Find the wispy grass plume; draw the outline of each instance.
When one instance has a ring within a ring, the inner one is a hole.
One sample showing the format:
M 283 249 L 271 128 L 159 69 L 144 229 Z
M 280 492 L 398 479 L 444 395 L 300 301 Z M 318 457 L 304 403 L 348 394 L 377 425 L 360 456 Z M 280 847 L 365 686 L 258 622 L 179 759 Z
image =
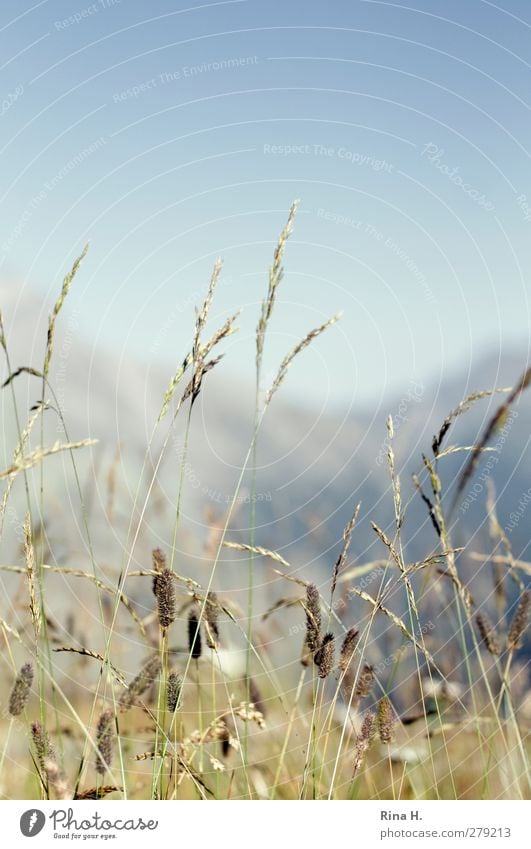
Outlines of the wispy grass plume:
M 49 372 L 53 351 L 53 345 L 56 321 L 63 306 L 70 289 L 72 283 L 80 266 L 88 251 L 89 245 L 87 244 L 80 255 L 75 261 L 69 273 L 65 276 L 60 294 L 55 304 L 49 319 L 46 348 L 44 361 L 43 374 L 46 380 L 49 376 Z

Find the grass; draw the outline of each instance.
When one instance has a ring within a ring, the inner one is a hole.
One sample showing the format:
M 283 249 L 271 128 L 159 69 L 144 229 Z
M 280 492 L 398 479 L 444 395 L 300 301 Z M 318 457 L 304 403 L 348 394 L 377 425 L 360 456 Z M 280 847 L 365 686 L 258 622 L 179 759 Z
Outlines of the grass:
M 462 400 L 443 422 L 406 495 L 395 460 L 393 419 L 388 419 L 387 457 L 394 521 L 385 529 L 373 524 L 381 555 L 377 562 L 357 564 L 350 560 L 361 504 L 354 509 L 326 581 L 320 587 L 305 578 L 299 563 L 290 563 L 274 548 L 257 544 L 257 447 L 266 410 L 289 378 L 290 364 L 338 320 L 336 315 L 308 333 L 284 358 L 270 386 L 263 387 L 263 354 L 283 272 L 284 256 L 297 214 L 295 202 L 277 242 L 257 325 L 255 345 L 256 383 L 254 426 L 250 444 L 242 447 L 241 474 L 224 521 L 211 531 L 209 575 L 202 583 L 177 571 L 177 543 L 186 488 L 186 466 L 196 399 L 208 389 L 208 375 L 222 361 L 224 341 L 236 330 L 234 314 L 208 337 L 206 330 L 222 267 L 217 261 L 181 363 L 171 378 L 145 452 L 122 545 L 123 560 L 111 570 L 98 561 L 76 459 L 94 440 L 70 440 L 51 382 L 55 330 L 87 249 L 74 261 L 50 317 L 42 369 L 13 366 L 1 316 L 0 335 L 18 435 L 11 464 L 0 473 L 5 488 L 0 507 L 0 531 L 4 548 L 5 518 L 19 480 L 27 503 L 20 562 L 0 565 L 2 572 L 21 579 L 12 597 L 5 598 L 0 623 L 3 647 L 0 791 L 3 798 L 254 799 L 520 799 L 529 797 L 527 685 L 521 685 L 519 660 L 529 617 L 529 596 L 525 583 L 531 567 L 514 557 L 509 541 L 498 521 L 492 488 L 486 506 L 493 545 L 494 585 L 488 599 L 473 598 L 461 569 L 464 551 L 478 559 L 481 555 L 455 543 L 455 505 L 472 482 L 482 455 L 531 381 L 528 369 L 512 388 L 475 393 Z M 88 562 L 57 564 L 50 555 L 45 517 L 49 456 L 68 456 L 82 516 Z M 157 476 L 181 417 L 186 425 L 168 551 L 153 547 L 153 563 L 134 569 L 135 553 L 155 491 Z M 478 401 L 499 392 L 506 395 L 475 445 L 445 445 L 456 420 Z M 404 522 L 413 498 L 422 499 L 434 538 L 421 562 L 407 562 Z M 53 580 L 59 576 L 87 606 L 92 605 L 92 629 L 84 644 L 74 637 L 75 611 L 55 608 Z M 257 560 L 287 587 L 257 622 L 255 568 Z M 230 550 L 246 575 L 247 609 L 243 611 L 224 588 L 220 560 Z M 249 541 L 230 539 L 235 509 L 245 473 L 251 474 Z M 25 423 L 14 387 L 21 377 L 39 382 L 43 395 Z M 444 463 L 459 450 L 467 456 L 453 493 L 444 492 Z M 300 645 L 299 662 L 279 662 L 268 646 L 288 637 Z M 44 412 L 59 416 L 65 441 L 44 446 Z M 246 647 L 244 670 L 232 673 L 227 648 L 229 632 Z M 108 515 L 111 522 L 116 496 L 116 460 L 108 478 Z M 366 611 L 352 622 L 352 598 Z M 143 607 L 133 601 L 141 592 Z

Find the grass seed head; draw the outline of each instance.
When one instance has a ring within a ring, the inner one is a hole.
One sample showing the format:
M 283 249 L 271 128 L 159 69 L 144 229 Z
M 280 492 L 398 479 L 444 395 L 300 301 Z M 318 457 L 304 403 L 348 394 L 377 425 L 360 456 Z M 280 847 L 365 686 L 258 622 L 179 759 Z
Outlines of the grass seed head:
M 200 628 L 200 622 L 197 609 L 193 608 L 189 613 L 188 622 L 188 641 L 189 653 L 194 660 L 198 660 L 202 654 L 202 644 Z
M 161 665 L 158 656 L 154 656 L 145 664 L 139 673 L 133 680 L 119 699 L 119 705 L 122 712 L 129 710 L 135 703 L 138 698 L 145 693 L 154 682 L 160 673 Z
M 34 746 L 38 762 L 42 772 L 44 773 L 45 769 L 44 765 L 47 760 L 51 761 L 56 760 L 56 756 L 55 751 L 50 742 L 48 735 L 39 721 L 31 724 L 31 732 Z
M 96 763 L 96 771 L 103 776 L 108 768 L 111 766 L 115 732 L 115 716 L 113 710 L 107 709 L 101 715 L 98 722 L 96 739 L 98 750 L 98 755 Z
M 496 632 L 492 624 L 486 614 L 480 612 L 476 614 L 476 623 L 479 633 L 484 644 L 491 655 L 496 656 L 501 655 L 501 646 Z
M 318 650 L 321 640 L 321 615 L 320 596 L 317 587 L 313 584 L 309 584 L 307 588 L 306 597 L 306 643 L 310 652 L 314 653 Z
M 377 720 L 377 724 L 380 741 L 385 744 L 391 743 L 393 738 L 393 728 L 395 721 L 392 705 L 388 697 L 384 697 L 380 701 L 378 705 Z
M 166 568 L 166 557 L 164 553 L 160 548 L 157 548 L 152 551 L 152 555 L 153 571 L 159 574 Z M 156 597 L 157 595 L 157 575 L 153 579 L 153 592 Z
M 359 674 L 359 675 L 355 690 L 355 697 L 360 700 L 368 696 L 372 688 L 374 681 L 374 670 L 372 666 L 368 664 L 364 664 Z
M 61 292 L 56 302 L 52 313 L 49 318 L 46 347 L 43 371 L 44 377 L 47 378 L 49 374 L 50 366 L 53 353 L 53 345 L 56 321 L 63 306 L 70 289 L 71 285 L 81 263 L 85 257 L 88 251 L 89 246 L 87 243 L 82 252 L 74 262 L 71 269 L 64 278 Z
M 176 672 L 171 672 L 168 679 L 167 692 L 167 702 L 168 710 L 173 713 L 180 708 L 181 704 L 183 680 L 181 676 Z
M 166 629 L 172 624 L 175 618 L 175 589 L 173 575 L 171 571 L 167 569 L 163 569 L 160 574 L 154 578 L 154 590 L 158 606 L 159 620 L 161 628 Z
M 255 704 L 251 702 L 241 702 L 238 707 L 234 711 L 234 715 L 246 722 L 254 722 L 260 729 L 264 729 L 266 726 L 264 716 L 262 712 L 258 710 Z
M 340 651 L 339 668 L 342 672 L 346 671 L 350 664 L 359 638 L 359 631 L 353 627 L 348 630 L 345 636 Z
M 28 663 L 21 668 L 17 677 L 10 695 L 9 704 L 9 713 L 14 717 L 19 716 L 24 710 L 28 701 L 34 676 L 33 667 Z
M 207 645 L 210 649 L 215 650 L 219 647 L 219 628 L 218 623 L 219 611 L 219 607 L 216 593 L 212 591 L 208 593 L 205 606 L 205 632 Z
M 59 800 L 70 800 L 73 796 L 71 789 L 69 787 L 65 774 L 54 759 L 47 758 L 44 764 L 44 769 L 49 785 L 54 789 L 55 797 Z
M 520 648 L 522 644 L 522 638 L 527 628 L 530 604 L 531 597 L 529 591 L 524 591 L 520 599 L 511 624 L 508 636 L 508 648 L 511 650 L 516 650 Z
M 323 638 L 320 646 L 314 656 L 314 661 L 318 669 L 318 674 L 321 679 L 327 678 L 334 666 L 335 654 L 335 639 L 333 633 L 327 633 Z
M 26 570 L 29 594 L 29 602 L 30 612 L 34 630 L 35 640 L 38 641 L 41 631 L 41 611 L 38 598 L 36 568 L 31 526 L 30 514 L 28 512 L 24 526 L 24 548 L 26 564 Z
M 364 716 L 360 732 L 358 736 L 356 744 L 353 768 L 353 777 L 355 777 L 362 765 L 365 754 L 371 743 L 374 734 L 375 724 L 375 716 L 373 712 L 367 711 Z

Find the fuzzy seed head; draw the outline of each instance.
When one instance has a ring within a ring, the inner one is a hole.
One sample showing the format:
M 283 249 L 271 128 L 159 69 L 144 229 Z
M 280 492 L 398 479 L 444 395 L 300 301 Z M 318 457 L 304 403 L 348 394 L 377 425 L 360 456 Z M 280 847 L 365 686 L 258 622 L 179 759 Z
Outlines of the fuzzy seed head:
M 522 595 L 514 615 L 510 628 L 508 636 L 508 648 L 511 650 L 516 650 L 522 647 L 522 638 L 527 628 L 531 597 L 529 591 L 525 591 Z
M 364 716 L 360 732 L 357 739 L 354 758 L 353 771 L 353 777 L 357 774 L 362 765 L 365 754 L 369 747 L 374 733 L 375 719 L 374 713 L 367 711 Z
M 356 647 L 358 642 L 359 634 L 358 630 L 352 626 L 345 635 L 341 648 L 339 662 L 339 669 L 344 673 L 348 668 L 350 664 Z
M 213 650 L 217 649 L 219 645 L 219 628 L 218 624 L 219 610 L 217 596 L 215 592 L 209 592 L 207 596 L 205 607 L 205 626 L 206 642 L 208 647 Z
M 388 697 L 384 697 L 379 701 L 377 716 L 377 724 L 380 741 L 385 744 L 388 744 L 392 742 L 393 734 L 393 728 L 395 719 L 391 703 Z
M 197 660 L 201 657 L 202 651 L 202 644 L 199 618 L 197 610 L 195 608 L 190 611 L 188 619 L 188 641 L 189 651 L 193 659 Z
M 160 574 L 154 578 L 154 590 L 158 606 L 159 620 L 161 628 L 166 629 L 171 625 L 175 618 L 175 590 L 173 576 L 171 571 L 167 569 L 163 569 Z
M 168 679 L 167 692 L 167 707 L 171 714 L 181 707 L 181 701 L 183 681 L 181 676 L 176 672 L 171 672 Z
M 31 732 L 37 758 L 41 770 L 44 774 L 45 769 L 44 766 L 46 760 L 52 761 L 56 759 L 56 754 L 47 734 L 40 722 L 34 722 L 31 726 Z
M 160 548 L 157 548 L 152 551 L 152 557 L 153 571 L 154 571 L 160 574 L 166 567 L 166 557 L 164 553 Z M 157 575 L 153 579 L 153 592 L 156 597 L 157 595 Z
M 323 638 L 321 645 L 314 656 L 314 661 L 318 669 L 318 676 L 323 679 L 327 677 L 333 669 L 335 657 L 335 639 L 332 633 L 327 633 Z
M 364 716 L 359 736 L 363 740 L 369 743 L 372 739 L 374 734 L 375 718 L 376 720 L 374 713 L 370 711 L 367 711 Z
M 44 769 L 49 784 L 53 789 L 58 800 L 67 800 L 72 799 L 72 792 L 69 787 L 64 773 L 55 760 L 49 758 L 45 760 Z
M 374 680 L 374 670 L 372 666 L 368 664 L 364 664 L 359 674 L 359 675 L 355 690 L 355 697 L 360 700 L 368 696 L 372 688 Z
M 9 706 L 9 713 L 14 717 L 19 716 L 24 710 L 28 701 L 34 674 L 32 665 L 28 663 L 23 666 L 20 670 L 10 695 Z
M 480 613 L 476 613 L 476 623 L 479 633 L 486 648 L 492 655 L 497 656 L 501 654 L 501 646 L 496 632 L 492 624 L 486 614 Z
M 115 731 L 115 716 L 113 710 L 107 709 L 101 715 L 98 722 L 96 739 L 98 750 L 98 755 L 96 763 L 96 771 L 103 776 L 111 764 L 112 759 Z

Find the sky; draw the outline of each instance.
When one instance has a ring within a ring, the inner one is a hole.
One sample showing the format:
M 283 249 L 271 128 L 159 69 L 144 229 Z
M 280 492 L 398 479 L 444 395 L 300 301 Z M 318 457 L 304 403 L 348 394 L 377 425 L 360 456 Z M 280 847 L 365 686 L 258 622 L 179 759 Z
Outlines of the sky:
M 203 298 L 216 257 L 223 257 L 223 271 L 212 313 L 212 327 L 240 307 L 239 332 L 229 340 L 225 369 L 235 380 L 253 380 L 254 331 L 275 243 L 293 199 L 301 199 L 265 353 L 265 382 L 270 381 L 285 353 L 309 330 L 340 311 L 343 318 L 303 354 L 291 373 L 289 391 L 300 403 L 339 406 L 376 403 L 416 382 L 438 384 L 450 373 L 468 375 L 483 356 L 528 355 L 531 212 L 530 154 L 531 6 L 522 0 L 467 0 L 305 2 L 246 0 L 205 3 L 51 0 L 4 0 L 0 9 L 1 105 L 0 114 L 0 281 L 21 297 L 32 290 L 50 310 L 66 271 L 87 240 L 91 248 L 69 298 L 68 309 L 79 315 L 79 331 L 90 346 L 172 369 L 189 347 L 196 305 Z

